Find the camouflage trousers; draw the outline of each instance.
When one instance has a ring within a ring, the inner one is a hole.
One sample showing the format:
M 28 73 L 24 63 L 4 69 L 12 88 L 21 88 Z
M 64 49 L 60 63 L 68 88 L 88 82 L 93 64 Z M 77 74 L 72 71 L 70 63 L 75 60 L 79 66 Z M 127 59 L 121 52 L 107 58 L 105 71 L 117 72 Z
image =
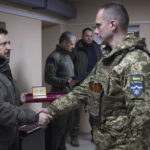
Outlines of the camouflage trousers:
M 150 127 L 145 129 L 141 131 L 141 129 L 137 130 L 131 130 L 121 131 L 121 132 L 116 134 L 116 136 L 114 132 L 113 134 L 107 130 L 101 130 L 95 127 L 94 130 L 94 141 L 96 146 L 96 150 L 150 150 Z

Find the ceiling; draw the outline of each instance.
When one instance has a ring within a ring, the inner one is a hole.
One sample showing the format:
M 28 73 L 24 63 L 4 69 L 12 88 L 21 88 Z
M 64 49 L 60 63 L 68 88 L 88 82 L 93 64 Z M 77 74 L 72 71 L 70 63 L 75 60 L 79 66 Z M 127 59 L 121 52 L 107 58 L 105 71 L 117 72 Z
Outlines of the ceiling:
M 71 19 L 76 17 L 76 8 L 75 8 L 70 5 L 69 6 L 69 2 L 78 1 L 80 0 L 4 0 L 10 3 L 15 4 L 13 3 L 18 4 L 24 6 L 29 7 L 33 9 L 37 9 L 39 10 L 41 9 L 42 11 L 51 12 L 64 17 Z
M 64 1 L 73 2 L 78 2 L 85 1 L 89 1 L 87 0 L 66 0 Z

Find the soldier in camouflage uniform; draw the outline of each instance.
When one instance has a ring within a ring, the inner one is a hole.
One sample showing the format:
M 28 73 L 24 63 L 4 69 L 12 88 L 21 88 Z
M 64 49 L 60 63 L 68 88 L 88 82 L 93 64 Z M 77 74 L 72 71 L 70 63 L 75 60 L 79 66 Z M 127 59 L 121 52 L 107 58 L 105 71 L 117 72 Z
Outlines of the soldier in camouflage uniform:
M 96 146 L 96 150 L 150 150 L 150 99 L 149 101 L 150 94 L 149 90 L 150 86 L 150 55 L 146 47 L 145 40 L 141 38 L 138 38 L 133 35 L 127 35 L 127 29 L 129 21 L 128 14 L 126 10 L 121 4 L 117 3 L 109 3 L 100 8 L 97 14 L 96 19 L 96 26 L 95 33 L 100 37 L 102 42 L 109 45 L 112 49 L 109 54 L 100 61 L 98 63 L 91 73 L 83 83 L 79 86 L 74 88 L 74 90 L 68 94 L 63 96 L 52 103 L 48 108 L 50 113 L 54 118 L 56 114 L 61 114 L 67 111 L 69 111 L 78 107 L 85 104 L 85 99 L 87 99 L 88 107 L 89 112 L 97 117 L 97 122 L 94 128 L 94 141 Z

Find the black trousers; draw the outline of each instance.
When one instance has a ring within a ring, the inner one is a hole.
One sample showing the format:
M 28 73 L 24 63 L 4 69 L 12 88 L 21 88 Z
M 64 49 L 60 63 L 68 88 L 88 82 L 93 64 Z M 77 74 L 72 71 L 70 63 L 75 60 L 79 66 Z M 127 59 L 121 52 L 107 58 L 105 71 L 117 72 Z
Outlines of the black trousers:
M 70 136 L 78 136 L 80 128 L 80 117 L 82 108 L 80 107 L 76 109 L 75 108 L 73 115 L 73 124 Z
M 73 116 L 73 112 L 71 112 L 61 115 L 58 116 L 53 120 L 51 125 L 49 125 L 47 131 L 46 129 L 46 133 L 47 137 L 51 137 L 52 143 L 51 143 L 52 145 L 52 150 L 66 150 L 66 140 L 68 136 L 70 133 L 72 126 Z M 46 141 L 48 142 L 49 139 L 49 143 L 50 142 L 51 142 L 49 138 L 48 140 L 47 138 Z M 51 134 L 51 136 L 49 135 L 47 134 Z M 47 148 L 46 148 L 47 150 L 49 149 Z
M 92 116 L 94 115 L 89 114 L 89 121 L 91 128 L 91 134 L 93 137 L 93 128 L 95 124 L 96 120 L 96 117 Z

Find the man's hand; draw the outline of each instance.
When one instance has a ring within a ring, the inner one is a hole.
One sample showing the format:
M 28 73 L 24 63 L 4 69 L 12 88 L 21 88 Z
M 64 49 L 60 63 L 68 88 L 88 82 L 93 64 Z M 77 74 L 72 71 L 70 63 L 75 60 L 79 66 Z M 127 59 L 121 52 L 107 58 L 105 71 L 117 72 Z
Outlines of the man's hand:
M 51 116 L 46 108 L 41 108 L 37 110 L 36 113 L 39 114 L 39 118 L 38 125 L 45 126 L 54 118 Z
M 36 113 L 38 114 L 42 112 L 45 113 L 49 114 L 48 110 L 45 108 L 41 108 L 37 110 Z
M 68 79 L 69 85 L 72 89 L 78 82 L 79 84 L 79 80 L 75 80 L 71 79 L 69 81 Z
M 24 93 L 21 94 L 20 99 L 21 97 L 21 102 L 24 103 L 25 103 L 26 99 L 25 100 L 25 96 L 27 93 L 28 92 Z
M 46 126 L 49 122 L 50 124 L 50 120 L 52 120 L 52 116 L 51 115 L 46 113 L 40 112 L 39 115 L 38 125 L 42 126 Z

